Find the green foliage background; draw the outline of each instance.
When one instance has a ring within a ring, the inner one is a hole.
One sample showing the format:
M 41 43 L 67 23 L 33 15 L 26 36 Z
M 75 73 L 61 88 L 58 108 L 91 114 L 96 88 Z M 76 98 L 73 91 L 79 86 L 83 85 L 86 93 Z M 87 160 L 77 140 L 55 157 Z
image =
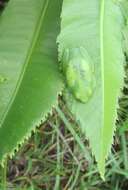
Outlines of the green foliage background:
M 118 124 L 126 122 L 121 130 L 126 130 L 127 126 L 127 46 L 127 17 L 126 10 L 128 9 L 127 0 L 122 4 L 123 18 L 118 6 L 114 4 L 111 0 L 105 1 L 102 0 L 100 5 L 98 0 L 93 2 L 82 1 L 81 4 L 78 0 L 72 1 L 68 1 L 64 0 L 61 14 L 62 1 L 55 0 L 54 2 L 49 0 L 45 1 L 40 0 L 22 1 L 10 0 L 1 16 L 0 23 L 0 116 L 0 160 L 3 165 L 8 156 L 13 157 L 14 153 L 25 140 L 31 136 L 31 131 L 35 131 L 37 126 L 44 122 L 49 113 L 52 113 L 52 107 L 56 108 L 58 114 L 55 114 L 55 117 L 61 117 L 49 124 L 55 127 L 57 144 L 57 170 L 55 184 L 55 189 L 59 188 L 61 181 L 60 167 L 61 167 L 60 146 L 59 138 L 61 138 L 66 142 L 63 132 L 56 127 L 60 127 L 60 120 L 64 121 L 64 126 L 68 129 L 74 138 L 81 151 L 82 157 L 86 159 L 89 165 L 93 162 L 91 156 L 91 152 L 87 150 L 87 144 L 82 140 L 88 137 L 94 155 L 98 163 L 98 167 L 102 177 L 104 177 L 105 159 L 109 153 L 115 128 L 115 120 L 118 96 L 123 80 L 123 66 L 125 63 L 125 86 L 122 90 L 122 94 L 119 100 L 118 119 Z M 74 118 L 67 116 L 69 110 L 65 111 L 61 103 L 61 110 L 57 105 L 59 95 L 64 87 L 63 80 L 59 68 L 56 39 L 60 31 L 60 13 L 62 19 L 60 36 L 58 41 L 59 43 L 59 53 L 63 54 L 64 49 L 78 46 L 85 46 L 92 58 L 95 65 L 96 71 L 97 88 L 93 97 L 87 104 L 83 104 L 75 100 L 70 93 L 65 90 L 64 95 L 64 100 L 68 105 L 68 109 L 72 112 L 79 124 L 79 126 L 73 121 L 69 122 Z M 127 167 L 126 140 L 124 134 L 121 133 L 124 158 L 118 163 L 117 173 L 126 176 Z M 67 181 L 67 187 L 72 184 L 70 188 L 73 189 L 77 183 L 78 177 L 81 172 L 81 163 L 74 153 L 75 147 L 72 151 L 69 145 L 70 154 L 77 160 L 78 167 L 76 171 L 77 175 L 76 178 Z M 80 127 L 84 133 L 78 132 L 74 126 Z M 124 43 L 122 43 L 121 29 L 124 35 Z M 115 185 L 119 190 L 120 183 Z M 124 168 L 122 168 L 119 163 L 122 163 Z M 85 178 L 83 182 L 80 183 L 85 185 Z M 86 13 L 83 7 L 87 7 Z M 74 34 L 74 26 L 77 32 Z M 92 170 L 89 167 L 87 173 Z M 78 27 L 84 23 L 82 28 Z M 110 68 L 112 75 L 108 72 Z M 81 10 L 78 15 L 77 10 Z M 112 178 L 113 173 L 109 174 Z M 126 62 L 123 56 L 125 54 Z M 97 115 L 95 112 L 97 107 Z M 54 140 L 54 132 L 52 137 Z M 114 155 L 114 162 L 116 160 Z M 89 179 L 87 174 L 86 178 Z

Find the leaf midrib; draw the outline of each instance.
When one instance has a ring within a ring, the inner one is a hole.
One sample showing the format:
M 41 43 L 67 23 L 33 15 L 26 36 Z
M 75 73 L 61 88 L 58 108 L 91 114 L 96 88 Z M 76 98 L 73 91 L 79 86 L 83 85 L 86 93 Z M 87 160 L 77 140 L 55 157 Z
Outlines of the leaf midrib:
M 104 53 L 104 24 L 105 8 L 105 0 L 101 0 L 100 15 L 100 50 L 101 66 L 101 72 L 102 88 L 102 98 L 103 96 L 102 100 L 102 104 L 103 116 L 103 121 L 102 119 L 103 123 L 103 125 L 104 127 L 104 64 L 105 60 Z M 103 127 L 101 129 L 101 138 L 102 140 L 103 132 Z M 102 159 L 102 151 L 100 151 L 101 153 L 100 158 L 102 161 L 101 157 Z M 102 145 L 101 143 L 101 147 L 102 149 Z
M 32 40 L 30 44 L 30 46 L 28 52 L 26 56 L 26 58 L 24 62 L 23 69 L 22 67 L 21 73 L 17 82 L 17 84 L 14 91 L 12 95 L 12 97 L 9 102 L 8 106 L 6 110 L 3 114 L 1 118 L 0 127 L 1 127 L 4 122 L 5 119 L 14 101 L 19 89 L 20 85 L 22 82 L 25 72 L 30 60 L 35 47 L 39 36 L 43 21 L 48 7 L 50 0 L 46 0 L 46 1 L 44 4 L 43 2 L 41 14 L 39 17 L 39 21 L 38 19 L 37 24 L 35 28 L 35 31 L 33 35 Z

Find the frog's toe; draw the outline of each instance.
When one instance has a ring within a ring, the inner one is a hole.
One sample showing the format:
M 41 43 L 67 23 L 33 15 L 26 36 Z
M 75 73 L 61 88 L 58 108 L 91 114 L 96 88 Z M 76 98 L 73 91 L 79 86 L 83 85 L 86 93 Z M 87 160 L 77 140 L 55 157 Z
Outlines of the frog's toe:
M 83 103 L 86 103 L 89 99 L 89 97 L 84 95 L 82 95 L 78 92 L 76 93 L 75 94 L 76 99 Z

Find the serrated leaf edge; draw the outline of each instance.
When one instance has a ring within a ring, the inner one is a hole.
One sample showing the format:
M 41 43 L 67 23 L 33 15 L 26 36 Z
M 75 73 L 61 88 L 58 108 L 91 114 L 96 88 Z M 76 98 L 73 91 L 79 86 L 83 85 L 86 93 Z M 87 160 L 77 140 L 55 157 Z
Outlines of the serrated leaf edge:
M 4 154 L 2 159 L 0 160 L 0 164 L 3 168 L 5 163 L 5 162 L 7 158 L 8 158 L 12 159 L 18 151 L 20 148 L 25 142 L 26 141 L 31 137 L 33 131 L 34 133 L 36 132 L 36 128 L 40 127 L 42 123 L 43 124 L 46 121 L 49 115 L 51 116 L 53 112 L 53 108 L 54 109 L 57 107 L 58 103 L 58 96 L 62 96 L 62 92 L 64 87 L 61 88 L 63 89 L 59 90 L 61 91 L 57 93 L 56 98 L 56 99 L 50 109 L 48 109 L 44 115 L 45 116 L 41 119 L 31 127 L 24 137 L 19 141 L 17 143 L 15 147 L 8 153 Z

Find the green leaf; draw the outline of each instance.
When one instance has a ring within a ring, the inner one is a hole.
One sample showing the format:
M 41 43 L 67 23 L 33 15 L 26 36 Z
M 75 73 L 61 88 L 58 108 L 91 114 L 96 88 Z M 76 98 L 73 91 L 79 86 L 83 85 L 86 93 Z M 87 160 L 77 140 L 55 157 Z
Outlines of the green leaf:
M 59 18 L 62 0 L 54 0 L 54 2 L 50 0 L 11 0 L 8 4 L 0 20 L 0 161 L 3 161 L 8 155 L 12 156 L 14 152 L 23 141 L 30 136 L 32 130 L 33 130 L 43 122 L 48 113 L 51 112 L 52 107 L 56 106 L 58 93 L 60 93 L 63 85 L 58 69 L 56 40 L 59 30 Z
M 118 98 L 123 81 L 123 64 L 124 58 L 122 44 L 122 34 L 121 30 L 123 26 L 123 19 L 122 14 L 120 8 L 115 1 L 111 0 L 95 0 L 91 1 L 75 0 L 64 0 L 61 18 L 62 18 L 61 28 L 61 32 L 58 38 L 59 48 L 59 59 L 64 65 L 63 58 L 64 52 L 69 49 L 84 47 L 92 61 L 94 68 L 94 74 L 96 85 L 92 95 L 85 104 L 78 101 L 70 94 L 66 93 L 65 97 L 70 110 L 74 114 L 82 129 L 89 139 L 92 150 L 98 163 L 98 167 L 102 177 L 104 177 L 105 159 L 107 158 L 113 139 L 115 128 L 116 113 L 117 103 Z M 76 75 L 80 72 L 79 67 L 76 70 Z M 67 69 L 71 62 L 69 60 L 66 67 Z M 92 62 L 88 62 L 89 65 Z M 85 88 L 86 86 L 86 80 L 85 82 Z M 85 58 L 86 63 L 87 58 Z

